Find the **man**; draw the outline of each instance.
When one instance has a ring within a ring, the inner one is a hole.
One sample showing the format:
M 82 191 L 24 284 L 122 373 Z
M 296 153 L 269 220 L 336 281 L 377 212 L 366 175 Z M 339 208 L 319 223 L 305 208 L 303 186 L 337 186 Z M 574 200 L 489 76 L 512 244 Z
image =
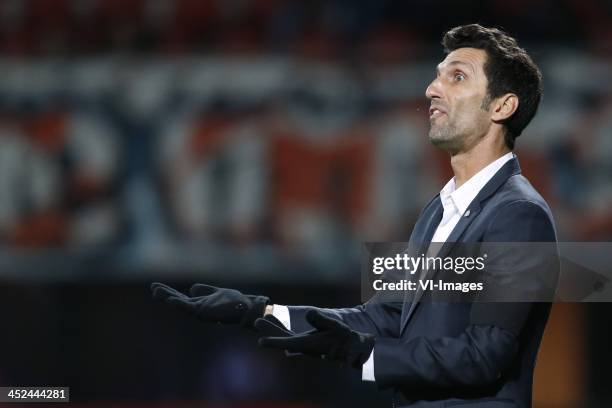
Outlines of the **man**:
M 468 407 L 531 407 L 532 377 L 537 353 L 550 308 L 550 302 L 484 303 L 419 302 L 418 298 L 403 302 L 383 302 L 372 300 L 352 309 L 320 309 L 312 307 L 271 305 L 266 297 L 244 295 L 234 290 L 194 284 L 189 297 L 162 284 L 153 284 L 154 297 L 164 299 L 205 320 L 257 328 L 263 333 L 260 345 L 344 362 L 361 369 L 363 378 L 395 391 L 395 406 L 437 407 L 458 405 Z M 438 255 L 452 253 L 456 243 L 493 243 L 556 242 L 554 222 L 548 205 L 521 174 L 517 158 L 512 153 L 515 140 L 535 115 L 541 96 L 541 75 L 537 67 L 515 40 L 499 30 L 473 24 L 454 28 L 445 34 L 442 43 L 447 54 L 436 70 L 436 77 L 425 92 L 430 102 L 430 142 L 449 153 L 454 176 L 423 210 L 410 237 L 410 243 L 425 243 L 425 251 L 431 242 L 445 243 Z M 507 251 L 511 273 L 528 271 L 523 261 Z M 529 260 L 529 270 L 537 270 L 547 265 L 537 258 Z

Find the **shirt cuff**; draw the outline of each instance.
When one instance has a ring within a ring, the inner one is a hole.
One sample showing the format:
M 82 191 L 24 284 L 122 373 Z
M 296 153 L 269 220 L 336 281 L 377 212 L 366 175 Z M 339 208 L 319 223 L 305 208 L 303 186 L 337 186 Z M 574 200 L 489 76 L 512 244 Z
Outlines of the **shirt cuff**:
M 291 326 L 290 315 L 289 310 L 287 306 L 280 305 L 274 304 L 276 305 L 273 305 L 272 315 L 277 319 L 284 325 L 287 330 L 291 330 Z
M 365 381 L 375 381 L 374 370 L 374 351 L 373 349 L 367 361 L 363 364 L 362 369 L 362 380 Z

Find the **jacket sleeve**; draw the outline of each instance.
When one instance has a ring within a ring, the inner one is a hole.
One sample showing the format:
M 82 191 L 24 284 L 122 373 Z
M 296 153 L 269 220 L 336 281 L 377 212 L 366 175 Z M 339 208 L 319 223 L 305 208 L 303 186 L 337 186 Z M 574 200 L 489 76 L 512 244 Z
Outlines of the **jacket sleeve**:
M 402 386 L 444 387 L 480 387 L 494 383 L 503 373 L 517 355 L 519 344 L 517 339 L 534 306 L 533 302 L 508 302 L 498 303 L 492 297 L 489 302 L 477 302 L 472 305 L 469 325 L 458 336 L 437 338 L 415 337 L 407 340 L 394 338 L 378 338 L 374 348 L 374 362 L 376 383 L 381 387 Z M 556 248 L 555 230 L 551 217 L 545 207 L 529 201 L 514 201 L 499 209 L 486 230 L 482 243 L 515 243 L 518 247 L 521 243 L 548 242 Z M 530 260 L 516 253 L 515 245 L 498 246 L 490 269 L 495 273 L 510 273 L 519 276 L 529 276 L 530 272 L 551 265 L 550 252 L 532 251 Z M 493 282 L 498 277 L 492 276 Z
M 399 302 L 381 302 L 375 299 L 373 299 L 365 303 L 351 308 L 328 309 L 330 308 L 318 308 L 311 306 L 288 306 L 290 314 L 292 332 L 304 332 L 313 328 L 305 319 L 306 312 L 311 309 L 317 309 L 332 317 L 342 321 L 354 330 L 360 332 L 372 334 L 376 336 L 398 337 L 402 304 Z

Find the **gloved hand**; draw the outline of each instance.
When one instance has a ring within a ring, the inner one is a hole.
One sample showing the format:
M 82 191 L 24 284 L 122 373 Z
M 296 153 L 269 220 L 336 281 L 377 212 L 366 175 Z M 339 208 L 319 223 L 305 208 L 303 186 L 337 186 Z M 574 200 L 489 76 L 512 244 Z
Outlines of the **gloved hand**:
M 287 332 L 280 336 L 264 336 L 259 339 L 259 346 L 286 350 L 293 353 L 301 353 L 347 363 L 356 368 L 360 368 L 367 360 L 374 346 L 375 340 L 374 335 L 354 331 L 345 323 L 327 316 L 318 310 L 311 310 L 306 313 L 306 319 L 315 329 L 299 334 Z M 273 329 L 270 322 L 265 319 L 261 318 L 256 320 L 255 327 L 260 331 Z
M 269 314 L 262 318 L 258 318 L 255 322 L 254 325 L 261 337 L 284 337 L 293 336 L 296 334 L 289 330 L 273 315 Z
M 259 333 L 260 337 L 285 337 L 294 336 L 297 334 L 287 329 L 274 315 L 268 314 L 264 318 L 260 318 L 255 321 L 255 327 Z M 285 356 L 290 357 L 301 356 L 303 353 L 296 353 L 285 350 Z
M 190 289 L 190 297 L 166 285 L 156 282 L 151 285 L 153 299 L 162 300 L 181 309 L 203 321 L 232 325 L 239 325 L 244 327 L 253 328 L 255 320 L 264 316 L 265 307 L 269 302 L 269 298 L 263 296 L 245 295 L 235 289 L 222 288 L 201 284 L 195 284 Z

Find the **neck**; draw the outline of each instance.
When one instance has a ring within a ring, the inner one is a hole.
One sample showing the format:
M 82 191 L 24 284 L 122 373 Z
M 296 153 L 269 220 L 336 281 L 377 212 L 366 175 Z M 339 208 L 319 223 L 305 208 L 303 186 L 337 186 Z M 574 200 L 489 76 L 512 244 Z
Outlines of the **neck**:
M 499 138 L 483 138 L 479 143 L 467 150 L 463 151 L 459 151 L 451 154 L 451 166 L 453 171 L 456 189 L 458 188 L 485 167 L 510 151 L 503 142 L 503 138 L 501 138 L 502 143 L 489 143 L 488 141 L 497 139 Z

